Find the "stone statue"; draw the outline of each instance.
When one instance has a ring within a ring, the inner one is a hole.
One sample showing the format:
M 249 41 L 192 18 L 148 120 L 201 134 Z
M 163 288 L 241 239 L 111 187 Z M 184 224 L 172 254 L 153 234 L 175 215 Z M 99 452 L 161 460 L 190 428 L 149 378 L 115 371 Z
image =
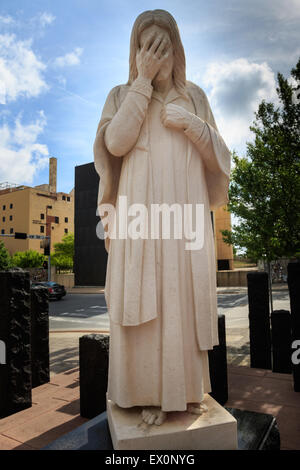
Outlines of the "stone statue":
M 201 405 L 205 393 L 210 392 L 208 350 L 218 344 L 216 282 L 216 267 L 211 210 L 226 204 L 230 171 L 230 153 L 218 131 L 205 93 L 200 87 L 186 80 L 185 71 L 185 56 L 177 25 L 173 17 L 163 9 L 141 13 L 134 23 L 130 44 L 130 66 L 128 83 L 111 89 L 104 106 L 94 145 L 95 166 L 100 178 L 98 203 L 99 213 L 103 214 L 102 206 L 112 205 L 120 215 L 121 196 L 126 196 L 127 206 L 142 205 L 150 211 L 150 207 L 164 204 L 172 208 L 174 204 L 183 208 L 189 204 L 194 209 L 198 203 L 202 208 L 203 243 L 199 249 L 187 249 L 184 237 L 165 237 L 160 226 L 157 237 L 107 237 L 105 242 L 108 253 L 107 275 L 105 293 L 110 319 L 110 346 L 108 398 L 122 408 L 141 406 L 142 418 L 146 423 L 160 425 L 170 411 L 186 411 L 200 415 L 206 408 Z M 116 214 L 114 221 L 116 227 L 120 222 Z

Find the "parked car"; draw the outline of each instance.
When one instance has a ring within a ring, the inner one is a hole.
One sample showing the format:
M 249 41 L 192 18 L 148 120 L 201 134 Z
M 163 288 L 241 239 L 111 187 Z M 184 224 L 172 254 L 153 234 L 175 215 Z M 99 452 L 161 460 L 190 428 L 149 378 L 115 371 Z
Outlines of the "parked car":
M 43 282 L 38 282 L 34 284 L 37 285 L 42 285 L 48 288 L 49 296 L 49 300 L 51 300 L 55 299 L 60 300 L 66 295 L 66 291 L 64 286 L 52 281 L 45 281 Z

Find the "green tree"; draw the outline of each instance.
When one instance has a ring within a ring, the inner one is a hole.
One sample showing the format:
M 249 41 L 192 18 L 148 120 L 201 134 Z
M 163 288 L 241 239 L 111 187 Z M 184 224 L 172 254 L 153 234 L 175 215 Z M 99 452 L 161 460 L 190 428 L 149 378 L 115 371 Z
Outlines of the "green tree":
M 0 241 L 0 270 L 6 270 L 10 268 L 12 266 L 11 257 L 8 251 L 5 246 L 3 241 Z
M 68 269 L 67 270 L 73 269 L 74 255 L 74 234 L 70 233 L 63 237 L 62 242 L 54 244 L 54 252 L 51 256 L 51 263 L 57 267 L 60 270 Z
M 45 259 L 44 255 L 34 250 L 26 250 L 26 251 L 14 253 L 13 257 L 12 258 L 12 262 L 13 266 L 23 268 L 27 268 L 42 267 L 42 265 Z
M 279 106 L 262 101 L 255 116 L 255 121 L 250 129 L 255 135 L 254 143 L 247 143 L 247 156 L 242 158 L 233 153 L 234 168 L 232 172 L 229 193 L 229 210 L 239 218 L 240 223 L 233 226 L 231 231 L 222 231 L 224 241 L 242 249 L 246 249 L 247 257 L 256 260 L 266 260 L 270 267 L 270 261 L 283 257 L 299 257 L 300 252 L 300 80 L 300 58 L 296 66 L 292 70 L 290 79 L 283 78 L 283 74 L 277 73 L 278 84 L 277 91 Z

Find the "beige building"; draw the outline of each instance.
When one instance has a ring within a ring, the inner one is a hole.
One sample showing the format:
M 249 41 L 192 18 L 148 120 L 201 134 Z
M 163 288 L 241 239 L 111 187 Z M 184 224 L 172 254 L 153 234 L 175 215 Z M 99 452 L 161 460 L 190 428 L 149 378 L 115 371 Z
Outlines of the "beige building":
M 13 237 L 6 237 L 1 235 L 12 234 L 18 232 L 33 235 L 51 235 L 51 252 L 53 249 L 54 244 L 61 241 L 63 236 L 68 233 L 74 233 L 74 189 L 70 193 L 56 192 L 57 166 L 57 162 L 56 158 L 50 158 L 49 163 L 49 184 L 40 185 L 35 187 L 10 185 L 1 183 L 0 190 L 0 238 L 4 243 L 11 255 L 18 251 L 23 251 L 31 249 L 44 253 L 41 240 L 35 239 L 16 239 Z
M 224 242 L 222 237 L 221 230 L 231 230 L 231 215 L 225 206 L 217 209 L 214 213 L 214 228 L 215 246 L 216 256 L 217 270 L 230 270 L 234 269 L 233 262 L 233 250 L 232 245 L 229 245 Z

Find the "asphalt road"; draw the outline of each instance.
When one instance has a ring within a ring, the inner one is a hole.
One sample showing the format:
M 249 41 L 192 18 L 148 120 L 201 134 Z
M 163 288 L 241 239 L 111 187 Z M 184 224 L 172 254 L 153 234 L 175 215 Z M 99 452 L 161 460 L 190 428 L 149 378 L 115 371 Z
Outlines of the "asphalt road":
M 68 331 L 85 330 L 109 330 L 109 321 L 104 294 L 67 294 L 61 301 L 51 301 L 49 306 L 50 320 L 50 330 L 55 331 L 64 330 Z M 226 326 L 233 328 L 248 328 L 248 300 L 246 291 L 237 289 L 236 292 L 218 294 L 218 312 L 226 315 Z M 290 309 L 288 292 L 286 289 L 273 293 L 274 305 L 274 309 Z
M 50 331 L 59 330 L 107 330 L 109 327 L 109 322 L 106 304 L 104 294 L 68 294 L 61 300 L 49 302 Z

